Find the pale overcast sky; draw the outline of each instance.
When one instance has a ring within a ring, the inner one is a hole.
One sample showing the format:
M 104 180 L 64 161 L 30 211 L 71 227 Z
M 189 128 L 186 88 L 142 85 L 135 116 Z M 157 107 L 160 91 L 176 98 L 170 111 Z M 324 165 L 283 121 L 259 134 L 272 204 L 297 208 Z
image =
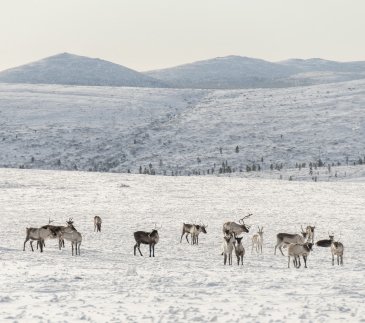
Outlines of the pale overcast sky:
M 29 62 L 62 52 L 102 58 L 141 71 L 172 66 L 203 59 L 229 55 L 237 55 L 255 57 L 273 61 L 278 61 L 293 57 L 302 58 L 318 57 L 342 61 L 353 60 L 365 60 L 365 0 L 167 0 L 0 0 L 0 70 Z

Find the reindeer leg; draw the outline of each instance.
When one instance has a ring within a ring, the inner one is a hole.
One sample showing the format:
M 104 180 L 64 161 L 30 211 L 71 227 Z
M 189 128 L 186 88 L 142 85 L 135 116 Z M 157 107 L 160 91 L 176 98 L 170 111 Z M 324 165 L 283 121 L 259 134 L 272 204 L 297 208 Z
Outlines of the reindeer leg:
M 332 265 L 334 265 L 334 255 L 332 253 Z
M 280 244 L 279 249 L 280 251 L 283 256 L 285 256 L 282 250 L 282 248 Z
M 183 230 L 180 241 L 180 243 L 182 243 L 182 239 L 185 233 Z
M 225 252 L 224 257 L 224 265 L 226 265 L 227 258 L 227 254 Z
M 337 263 L 339 266 L 339 256 L 337 254 Z
M 290 268 L 290 256 L 288 254 L 288 268 Z
M 43 251 L 43 247 L 44 241 L 42 240 L 39 241 L 40 249 L 41 254 Z
M 32 251 L 33 252 L 34 252 L 33 245 L 32 246 L 33 242 L 31 239 L 30 243 Z
M 153 244 L 153 257 L 155 257 L 154 251 L 155 249 L 155 244 Z
M 149 244 L 149 253 L 150 251 L 149 257 L 151 257 L 152 250 L 152 246 L 153 245 Z
M 25 239 L 24 244 L 23 251 L 25 251 L 25 247 L 26 243 L 29 239 L 29 237 L 25 237 L 27 238 Z
M 141 256 L 143 256 L 140 249 L 140 243 L 138 243 L 137 246 L 139 252 Z
M 307 262 L 306 264 L 307 258 L 307 257 L 303 255 L 304 256 L 302 256 L 304 261 L 305 267 L 306 269 L 307 267 Z M 300 260 L 300 255 L 299 258 Z M 298 266 L 298 268 L 299 268 L 299 267 Z
M 186 235 L 186 239 L 189 244 L 190 244 L 189 240 L 188 239 L 188 232 Z
M 74 244 L 75 243 L 71 242 L 72 250 L 72 257 L 74 254 Z

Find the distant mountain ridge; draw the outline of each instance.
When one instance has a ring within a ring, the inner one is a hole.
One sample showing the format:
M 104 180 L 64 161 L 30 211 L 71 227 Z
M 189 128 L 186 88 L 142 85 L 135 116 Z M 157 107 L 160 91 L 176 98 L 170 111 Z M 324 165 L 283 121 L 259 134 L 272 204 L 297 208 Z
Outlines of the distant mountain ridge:
M 146 74 L 169 84 L 173 87 L 184 88 L 199 88 L 228 89 L 251 88 L 280 87 L 287 87 L 303 85 L 309 85 L 347 81 L 365 78 L 365 61 L 344 63 L 319 59 L 292 59 L 280 62 L 269 62 L 264 60 L 246 57 L 236 56 L 223 57 L 200 61 L 170 68 L 151 71 L 146 72 Z
M 238 56 L 228 56 L 199 61 L 174 67 L 144 72 L 139 72 L 104 60 L 66 53 L 62 53 L 28 64 L 0 72 L 0 83 L 17 83 L 79 85 L 102 86 L 153 87 L 166 88 L 164 87 L 180 88 L 213 89 L 271 88 L 289 87 L 341 82 L 365 78 L 365 61 L 351 62 L 338 62 L 316 58 L 308 59 L 291 59 L 279 62 L 271 62 L 260 59 Z
M 96 58 L 92 58 L 66 53 L 62 53 L 28 64 L 0 72 L 0 82 L 5 83 L 57 84 L 70 85 L 110 86 L 150 87 L 164 87 L 168 86 L 161 81 L 120 65 Z

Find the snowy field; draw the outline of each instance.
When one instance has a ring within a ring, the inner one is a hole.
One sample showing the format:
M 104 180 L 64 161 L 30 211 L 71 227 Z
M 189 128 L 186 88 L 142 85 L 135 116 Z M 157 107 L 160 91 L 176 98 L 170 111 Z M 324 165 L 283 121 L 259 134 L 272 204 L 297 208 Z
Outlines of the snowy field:
M 0 169 L 0 200 L 2 219 L 0 235 L 0 321 L 21 322 L 230 322 L 333 322 L 337 321 L 358 322 L 365 321 L 365 261 L 363 255 L 365 184 L 350 182 L 325 183 L 297 182 L 219 177 L 167 177 L 101 173 Z M 327 230 L 333 230 L 345 245 L 344 267 L 331 266 L 330 250 L 315 248 L 309 258 L 308 269 L 287 269 L 287 257 L 273 254 L 276 232 L 299 232 L 301 225 L 316 225 L 316 239 L 327 238 Z M 48 241 L 44 253 L 31 252 L 29 246 L 22 252 L 26 226 L 36 227 L 47 223 L 49 217 L 61 225 L 72 216 L 76 227 L 83 235 L 80 257 L 72 257 L 69 242 L 63 251 L 58 250 L 56 241 Z M 222 237 L 222 224 L 227 220 L 237 220 L 249 212 L 255 215 L 247 222 L 253 225 L 251 231 L 244 239 L 246 250 L 243 267 L 224 266 L 220 248 Z M 133 256 L 133 232 L 138 229 L 150 230 L 156 221 L 162 227 L 155 258 L 146 257 L 148 248 L 141 249 L 145 257 Z M 197 219 L 208 225 L 208 235 L 201 235 L 198 247 L 179 242 L 182 222 Z M 251 254 L 249 242 L 258 225 L 264 225 L 264 255 Z M 102 234 L 93 233 L 93 218 L 96 214 L 103 218 Z
M 0 167 L 55 169 L 71 169 L 101 171 L 138 173 L 139 166 L 148 168 L 150 163 L 158 174 L 175 172 L 183 175 L 193 171 L 205 172 L 215 167 L 215 173 L 225 160 L 232 168 L 245 170 L 246 165 L 258 164 L 267 171 L 272 163 L 283 163 L 285 168 L 294 168 L 296 163 L 309 163 L 321 158 L 323 162 L 344 164 L 348 156 L 350 164 L 365 156 L 365 80 L 350 82 L 284 89 L 218 90 L 194 90 L 67 86 L 55 85 L 38 85 L 0 84 Z M 234 151 L 239 145 L 239 153 Z

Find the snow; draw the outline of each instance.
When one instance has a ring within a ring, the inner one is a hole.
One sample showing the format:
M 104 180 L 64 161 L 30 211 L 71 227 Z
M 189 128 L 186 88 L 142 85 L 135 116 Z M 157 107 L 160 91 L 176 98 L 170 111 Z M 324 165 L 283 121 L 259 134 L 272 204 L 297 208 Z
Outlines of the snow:
M 306 60 L 300 59 L 292 59 L 280 62 L 271 62 L 260 59 L 233 55 L 224 57 L 219 57 L 154 71 L 138 72 L 118 64 L 97 58 L 93 58 L 67 53 L 62 53 L 0 72 L 0 83 L 56 84 L 98 86 L 116 86 L 192 88 L 203 89 L 231 89 L 254 88 L 277 88 L 331 83 L 361 79 L 365 79 L 365 62 L 361 61 L 355 62 L 338 62 L 315 58 Z
M 226 160 L 232 168 L 245 170 L 247 165 L 260 164 L 264 172 L 241 175 L 279 178 L 280 173 L 270 171 L 270 164 L 282 163 L 287 171 L 283 175 L 285 179 L 292 175 L 297 179 L 310 179 L 308 164 L 321 158 L 324 163 L 341 163 L 341 168 L 332 167 L 332 173 L 325 173 L 327 168 L 320 170 L 322 179 L 336 180 L 355 173 L 360 177 L 364 177 L 364 167 L 344 169 L 347 156 L 350 164 L 365 156 L 365 80 L 341 83 L 284 89 L 217 90 L 198 90 L 73 86 L 0 84 L 0 166 L 51 169 L 69 169 L 125 172 L 129 169 L 136 174 L 140 166 L 149 168 L 150 162 L 158 174 L 175 173 L 186 175 L 195 171 L 202 174 L 216 165 L 215 174 Z M 296 163 L 306 163 L 307 167 L 300 172 L 294 169 Z M 239 153 L 234 152 L 237 144 L 240 148 Z M 336 171 L 343 175 L 335 178 Z
M 362 256 L 364 224 L 363 215 L 365 183 L 344 182 L 328 183 L 296 182 L 219 177 L 174 177 L 59 171 L 0 169 L 0 205 L 3 214 L 0 235 L 0 321 L 35 322 L 55 321 L 126 322 L 179 322 L 183 321 L 218 322 L 333 322 L 338 321 L 359 322 L 365 319 L 364 301 L 365 295 L 364 277 L 365 262 Z M 308 260 L 308 269 L 287 269 L 287 257 L 273 254 L 276 232 L 299 232 L 300 225 L 316 225 L 315 239 L 325 239 L 330 229 L 345 245 L 344 266 L 332 266 L 329 249 L 315 248 Z M 61 225 L 72 216 L 76 227 L 82 234 L 81 256 L 72 258 L 69 242 L 62 251 L 58 250 L 56 241 L 47 241 L 44 253 L 31 252 L 29 245 L 22 252 L 25 227 L 47 224 L 49 217 Z M 244 236 L 243 244 L 246 250 L 243 266 L 224 266 L 220 250 L 223 223 L 228 220 L 236 220 L 252 211 L 250 233 Z M 151 230 L 155 223 L 162 224 L 155 258 L 146 257 L 148 248 L 142 247 L 145 257 L 133 256 L 133 232 L 137 230 Z M 208 234 L 200 236 L 200 245 L 194 246 L 179 242 L 183 221 L 201 221 L 208 225 Z M 264 225 L 264 255 L 251 254 L 250 240 L 258 225 Z M 93 218 L 96 214 L 103 218 L 102 233 L 93 233 Z
M 207 88 L 224 89 L 247 88 L 265 88 L 269 87 L 274 88 L 321 84 L 361 79 L 365 79 L 365 62 L 361 61 L 357 62 L 338 62 L 315 58 L 306 60 L 300 59 L 294 59 L 278 62 L 269 62 L 264 60 L 247 57 L 235 56 L 227 56 L 210 59 L 158 70 L 145 72 L 146 74 L 154 78 L 158 79 L 175 87 L 188 88 Z
M 91 58 L 67 53 L 62 53 L 57 55 L 51 56 L 38 61 L 0 72 L 0 82 L 7 83 L 53 84 L 79 85 L 110 86 L 126 86 L 149 87 L 166 87 L 167 85 L 162 82 L 126 67 L 103 60 L 95 58 Z

